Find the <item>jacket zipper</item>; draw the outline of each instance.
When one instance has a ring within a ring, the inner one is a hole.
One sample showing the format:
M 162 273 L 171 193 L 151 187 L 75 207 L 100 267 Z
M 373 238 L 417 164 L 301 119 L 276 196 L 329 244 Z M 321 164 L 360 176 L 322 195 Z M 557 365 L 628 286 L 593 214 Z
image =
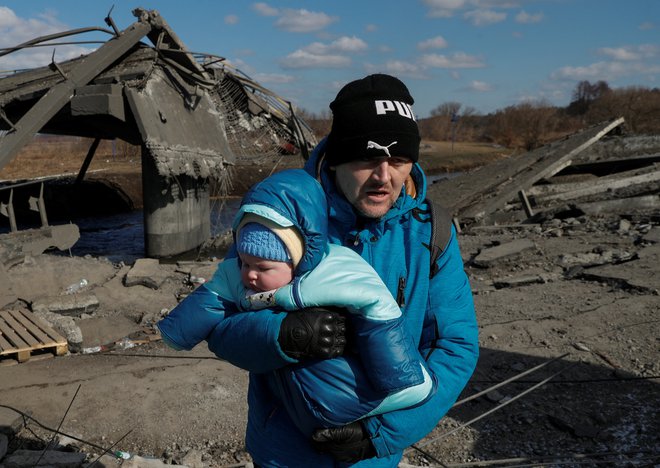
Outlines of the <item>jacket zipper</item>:
M 399 307 L 404 307 L 405 305 L 405 296 L 406 278 L 404 277 L 400 277 L 398 282 L 397 301 Z

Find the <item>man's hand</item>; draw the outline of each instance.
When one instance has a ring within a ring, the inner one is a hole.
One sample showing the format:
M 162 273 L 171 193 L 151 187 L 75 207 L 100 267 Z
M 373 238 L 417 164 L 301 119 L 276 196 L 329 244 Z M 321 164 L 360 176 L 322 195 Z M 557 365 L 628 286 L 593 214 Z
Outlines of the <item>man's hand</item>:
M 336 460 L 342 462 L 355 462 L 376 456 L 375 448 L 371 442 L 368 434 L 364 429 L 361 422 L 357 421 L 341 427 L 320 429 L 316 430 L 312 436 L 312 446 L 319 452 L 330 454 Z
M 327 359 L 336 357 L 343 354 L 346 342 L 345 316 L 336 308 L 322 308 L 318 307 L 289 312 L 282 322 L 278 338 L 279 343 L 283 351 L 288 355 L 296 359 L 307 358 Z

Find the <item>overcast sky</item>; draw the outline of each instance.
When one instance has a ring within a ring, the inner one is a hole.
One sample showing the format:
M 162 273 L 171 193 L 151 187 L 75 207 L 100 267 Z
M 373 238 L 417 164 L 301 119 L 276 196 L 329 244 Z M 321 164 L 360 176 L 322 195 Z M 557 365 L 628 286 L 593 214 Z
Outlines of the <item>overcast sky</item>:
M 613 88 L 631 86 L 656 87 L 660 86 L 660 0 L 285 0 L 267 2 L 204 0 L 93 0 L 0 0 L 0 48 L 15 45 L 35 37 L 76 28 L 95 26 L 108 29 L 104 19 L 109 10 L 120 31 L 137 21 L 131 12 L 136 6 L 157 10 L 190 50 L 220 55 L 254 79 L 309 112 L 327 112 L 327 106 L 343 83 L 377 72 L 394 74 L 407 84 L 416 101 L 414 109 L 418 117 L 425 117 L 437 106 L 450 100 L 486 113 L 525 101 L 544 102 L 566 107 L 579 80 L 606 81 Z M 40 48 L 0 57 L 0 72 L 50 63 L 53 52 L 59 61 L 91 51 L 97 44 Z M 77 40 L 108 40 L 108 34 L 77 35 Z

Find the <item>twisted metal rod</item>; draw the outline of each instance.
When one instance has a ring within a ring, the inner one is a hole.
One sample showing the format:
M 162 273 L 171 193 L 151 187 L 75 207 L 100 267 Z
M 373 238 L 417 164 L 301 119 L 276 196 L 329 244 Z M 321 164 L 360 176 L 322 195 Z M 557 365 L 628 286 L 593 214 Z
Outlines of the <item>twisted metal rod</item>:
M 465 427 L 470 425 L 499 410 L 540 387 L 555 377 L 578 364 L 577 362 L 576 362 L 559 370 L 540 382 L 523 391 L 506 401 L 500 404 L 480 415 L 460 425 L 455 428 L 428 440 L 422 443 L 417 444 L 404 452 L 404 454 L 413 450 L 417 447 L 423 447 L 447 437 Z

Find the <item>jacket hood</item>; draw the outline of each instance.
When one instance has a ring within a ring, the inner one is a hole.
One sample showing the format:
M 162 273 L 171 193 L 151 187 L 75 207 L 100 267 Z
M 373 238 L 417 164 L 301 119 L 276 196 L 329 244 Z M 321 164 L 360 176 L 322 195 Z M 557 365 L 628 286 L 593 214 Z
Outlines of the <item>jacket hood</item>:
M 327 251 L 328 235 L 327 236 L 328 220 L 327 204 L 324 191 L 319 182 L 302 169 L 291 169 L 282 171 L 272 175 L 253 186 L 244 196 L 233 223 L 233 235 L 236 242 L 236 232 L 244 216 L 249 213 L 265 218 L 283 228 L 292 227 L 298 230 L 304 242 L 304 253 L 294 272 L 298 276 L 314 268 L 321 260 Z

